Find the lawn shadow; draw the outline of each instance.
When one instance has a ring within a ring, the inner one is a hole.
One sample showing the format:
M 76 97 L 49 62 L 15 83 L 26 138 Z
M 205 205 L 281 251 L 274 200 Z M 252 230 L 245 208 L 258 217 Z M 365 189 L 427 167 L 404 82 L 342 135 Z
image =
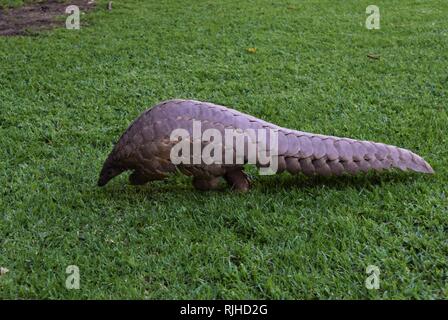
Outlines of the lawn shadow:
M 318 176 L 292 175 L 286 174 L 271 176 L 258 177 L 255 187 L 264 193 L 274 194 L 298 188 L 306 189 L 309 191 L 315 189 L 320 189 L 324 186 L 336 190 L 353 189 L 360 190 L 364 189 L 371 190 L 377 186 L 388 185 L 409 184 L 416 180 L 417 174 L 412 174 L 400 172 L 385 172 L 383 173 L 373 172 L 365 174 L 360 174 L 352 176 L 348 175 L 326 177 Z
M 414 174 L 399 172 L 384 172 L 382 173 L 372 172 L 366 174 L 335 176 L 330 177 L 312 176 L 283 174 L 270 176 L 253 176 L 251 191 L 248 193 L 256 192 L 273 195 L 299 189 L 316 190 L 317 193 L 323 186 L 337 190 L 351 189 L 362 190 L 371 190 L 376 187 L 381 186 L 385 184 L 389 185 L 408 184 L 422 178 Z M 231 196 L 240 196 L 245 194 L 232 191 L 223 180 L 218 190 L 208 191 L 198 191 L 194 189 L 191 183 L 191 178 L 183 176 L 175 175 L 163 181 L 157 181 L 149 183 L 143 186 L 133 186 L 128 184 L 127 179 L 122 179 L 114 181 L 100 191 L 101 194 L 110 199 L 116 199 L 124 195 L 131 198 L 152 200 L 170 197 L 189 199 L 193 196 L 198 199 L 210 197 Z

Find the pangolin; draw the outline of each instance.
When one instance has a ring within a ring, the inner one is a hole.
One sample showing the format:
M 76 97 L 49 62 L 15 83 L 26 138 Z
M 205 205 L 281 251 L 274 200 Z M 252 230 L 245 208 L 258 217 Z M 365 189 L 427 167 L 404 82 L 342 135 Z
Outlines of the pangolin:
M 150 181 L 163 179 L 178 170 L 185 174 L 193 176 L 193 186 L 200 190 L 216 189 L 222 176 L 234 190 L 247 191 L 251 184 L 243 170 L 248 158 L 246 154 L 242 163 L 233 158 L 234 162 L 214 163 L 206 163 L 202 160 L 188 163 L 179 163 L 172 160 L 171 150 L 180 140 L 173 140 L 171 135 L 175 129 L 184 129 L 192 134 L 192 122 L 196 121 L 201 123 L 201 133 L 208 129 L 218 130 L 224 138 L 226 129 L 236 130 L 259 129 L 271 130 L 277 134 L 277 152 L 271 154 L 277 162 L 276 173 L 287 171 L 292 174 L 303 173 L 307 175 L 331 175 L 354 174 L 371 170 L 378 171 L 395 168 L 424 173 L 435 173 L 430 165 L 422 158 L 409 150 L 386 144 L 310 133 L 284 128 L 257 118 L 226 107 L 207 102 L 175 99 L 163 102 L 143 112 L 127 129 L 116 144 L 104 163 L 98 182 L 98 186 L 104 186 L 110 180 L 124 171 L 131 170 L 129 180 L 131 185 L 141 185 Z M 201 151 L 207 145 L 207 141 L 200 141 Z M 220 146 L 223 153 L 226 146 L 224 141 Z M 192 146 L 196 138 L 187 140 Z M 257 157 L 256 165 L 263 168 Z M 248 141 L 245 137 L 244 142 L 246 151 Z

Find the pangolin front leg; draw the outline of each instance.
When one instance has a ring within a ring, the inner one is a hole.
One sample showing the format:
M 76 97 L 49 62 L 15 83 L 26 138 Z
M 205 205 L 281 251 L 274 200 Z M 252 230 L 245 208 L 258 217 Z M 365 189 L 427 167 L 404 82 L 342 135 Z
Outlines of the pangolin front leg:
M 134 172 L 130 174 L 129 179 L 129 183 L 132 185 L 143 185 L 151 181 L 162 180 L 166 178 L 166 176 L 164 175 L 160 175 L 152 174 L 150 175 L 138 170 L 135 170 Z
M 129 183 L 132 185 L 143 185 L 150 181 L 151 179 L 143 174 L 142 172 L 135 170 L 129 177 Z
M 255 130 L 266 130 L 278 133 L 277 173 L 287 170 L 290 174 L 302 173 L 309 175 L 331 175 L 352 174 L 374 170 L 378 171 L 396 168 L 405 171 L 428 173 L 434 172 L 430 165 L 422 158 L 409 150 L 385 144 L 309 133 L 280 127 L 276 125 L 226 107 L 210 103 L 190 100 L 169 100 L 145 111 L 129 126 L 105 161 L 98 182 L 98 186 L 103 186 L 114 177 L 127 170 L 134 170 L 129 179 L 131 184 L 139 185 L 164 177 L 178 170 L 186 174 L 193 175 L 193 186 L 200 190 L 216 189 L 221 176 L 225 179 L 234 190 L 247 191 L 251 185 L 241 166 L 249 161 L 246 154 L 243 163 L 237 162 L 228 163 L 203 161 L 184 163 L 173 159 L 173 151 L 180 140 L 171 136 L 180 130 L 189 137 L 182 142 L 187 142 L 189 151 L 195 153 L 195 141 L 199 141 L 200 150 L 207 149 L 206 144 L 211 145 L 211 140 L 205 143 L 206 132 L 212 131 L 225 137 L 228 130 L 240 131 Z M 224 140 L 221 145 L 222 150 L 235 148 L 232 141 Z M 235 143 L 248 149 L 248 141 Z M 194 158 L 189 153 L 182 160 Z M 255 164 L 259 167 L 267 166 L 257 161 Z M 195 138 L 195 132 L 201 136 Z M 199 129 L 194 125 L 199 123 Z

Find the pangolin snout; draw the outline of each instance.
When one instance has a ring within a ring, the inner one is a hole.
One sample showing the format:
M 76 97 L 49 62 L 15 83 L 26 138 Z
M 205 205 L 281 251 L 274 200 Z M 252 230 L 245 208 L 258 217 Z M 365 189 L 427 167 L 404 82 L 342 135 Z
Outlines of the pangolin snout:
M 105 164 L 104 164 L 99 177 L 97 184 L 100 187 L 104 186 L 113 178 L 120 174 L 124 171 L 124 169 L 120 167 L 118 167 L 113 164 L 108 160 L 106 160 Z
M 105 179 L 101 177 L 100 177 L 97 183 L 98 186 L 101 187 L 105 186 L 106 185 L 108 181 L 105 180 L 107 179 Z

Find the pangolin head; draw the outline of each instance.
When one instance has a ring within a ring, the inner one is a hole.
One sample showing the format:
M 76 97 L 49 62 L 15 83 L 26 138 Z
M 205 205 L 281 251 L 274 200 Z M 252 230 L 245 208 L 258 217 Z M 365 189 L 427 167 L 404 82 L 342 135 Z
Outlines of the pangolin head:
M 113 154 L 111 154 L 106 160 L 104 164 L 103 165 L 97 184 L 101 187 L 106 185 L 110 180 L 120 174 L 124 171 L 126 170 L 118 161 L 114 160 Z

